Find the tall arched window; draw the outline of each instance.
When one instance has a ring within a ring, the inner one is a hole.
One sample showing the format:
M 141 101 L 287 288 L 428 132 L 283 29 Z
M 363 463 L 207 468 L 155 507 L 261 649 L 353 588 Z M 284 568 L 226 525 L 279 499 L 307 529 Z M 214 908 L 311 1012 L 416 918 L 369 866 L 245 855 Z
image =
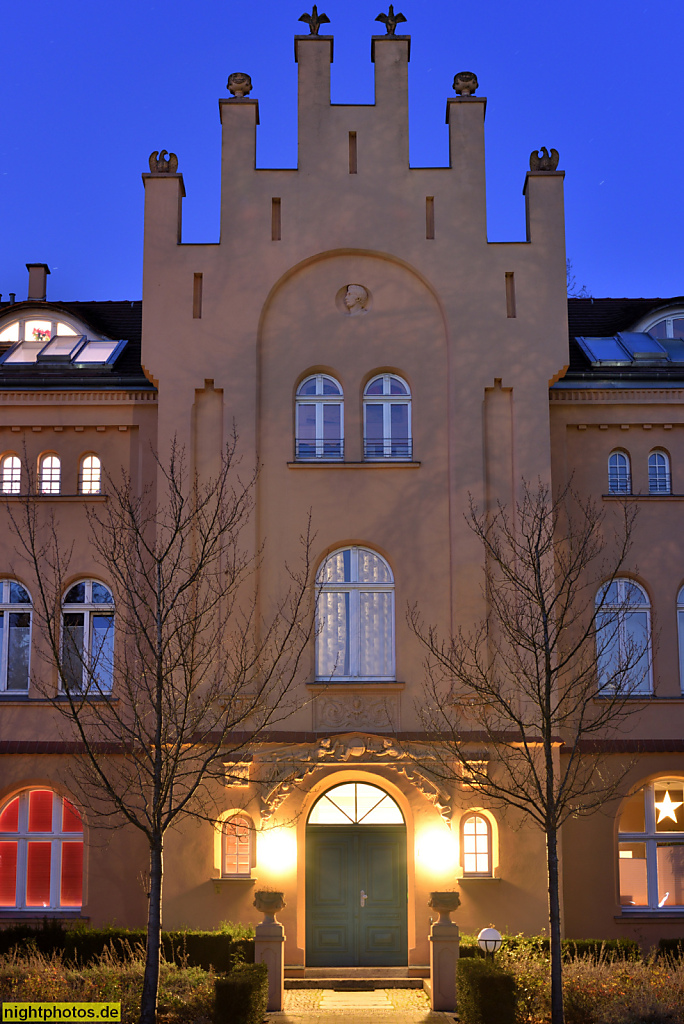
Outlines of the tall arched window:
M 237 815 L 224 822 L 222 830 L 222 877 L 250 877 L 253 864 L 253 826 L 250 820 L 244 815 Z
M 97 455 L 92 454 L 83 457 L 80 464 L 79 479 L 79 494 L 101 494 L 101 461 Z
M 343 391 L 338 382 L 327 374 L 318 374 L 306 378 L 298 387 L 296 397 L 296 431 L 295 450 L 296 458 L 300 460 L 318 459 L 323 460 L 341 460 L 344 454 L 343 427 Z
M 39 491 L 43 494 L 59 494 L 61 485 L 61 465 L 59 457 L 53 454 L 43 455 L 40 461 L 39 470 Z
M 406 460 L 412 458 L 411 409 L 411 395 L 407 383 L 396 375 L 387 373 L 371 378 L 364 391 L 364 454 L 366 459 L 399 459 Z
M 10 454 L 3 457 L 0 467 L 0 480 L 3 494 L 19 494 L 21 489 L 21 463 L 19 457 L 13 454 Z
M 83 876 L 83 826 L 79 812 L 71 802 L 48 789 L 29 789 L 12 798 L 0 811 L 0 909 L 14 908 L 34 913 L 38 909 L 80 908 L 82 902 Z
M 658 779 L 641 788 L 624 803 L 618 825 L 619 840 L 618 851 L 620 903 L 625 908 L 655 912 L 684 908 L 684 779 L 673 777 Z
M 610 454 L 608 462 L 608 492 L 612 494 L 630 494 L 632 487 L 629 455 L 622 451 L 615 451 Z
M 482 814 L 466 814 L 461 820 L 461 857 L 464 876 L 492 876 L 492 831 L 490 821 Z
M 97 581 L 87 580 L 74 584 L 66 594 L 63 605 L 62 687 L 76 693 L 88 692 L 92 694 L 111 692 L 113 679 L 114 634 L 114 607 L 112 594 L 109 589 Z
M 648 468 L 649 490 L 649 494 L 667 494 L 671 493 L 670 461 L 667 452 L 660 450 L 655 450 L 649 454 L 648 463 Z
M 15 692 L 24 692 L 28 689 L 29 681 L 31 626 L 31 614 L 32 604 L 30 594 L 21 584 L 12 580 L 2 580 L 0 586 L 0 690 Z
M 597 629 L 596 636 L 599 690 L 608 694 L 620 691 L 630 695 L 649 694 L 652 690 L 651 651 L 650 638 L 650 604 L 646 591 L 632 580 L 620 578 L 601 588 L 597 597 Z
M 332 553 L 322 564 L 317 577 L 319 590 L 317 608 L 317 679 L 394 679 L 394 592 L 393 577 L 389 566 L 381 556 L 365 548 L 352 547 Z

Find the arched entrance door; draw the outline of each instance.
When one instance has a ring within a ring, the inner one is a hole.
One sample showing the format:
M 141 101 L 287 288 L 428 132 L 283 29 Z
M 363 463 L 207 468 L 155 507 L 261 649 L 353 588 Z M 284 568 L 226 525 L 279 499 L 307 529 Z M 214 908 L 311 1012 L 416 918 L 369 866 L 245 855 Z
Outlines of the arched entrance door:
M 334 787 L 322 795 L 311 810 L 306 829 L 306 966 L 405 966 L 407 962 L 407 896 L 406 827 L 400 808 L 388 794 L 376 786 L 363 783 L 346 783 Z

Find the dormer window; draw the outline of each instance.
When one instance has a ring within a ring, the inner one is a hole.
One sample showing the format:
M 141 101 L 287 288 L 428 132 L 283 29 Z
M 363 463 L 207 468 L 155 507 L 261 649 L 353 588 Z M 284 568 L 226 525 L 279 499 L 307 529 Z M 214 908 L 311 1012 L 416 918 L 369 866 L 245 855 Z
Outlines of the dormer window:
M 40 318 L 30 314 L 0 326 L 0 349 L 5 348 L 5 353 L 0 359 L 0 364 L 4 367 L 35 365 L 91 367 L 113 363 L 125 345 L 125 341 L 105 339 L 74 321 Z

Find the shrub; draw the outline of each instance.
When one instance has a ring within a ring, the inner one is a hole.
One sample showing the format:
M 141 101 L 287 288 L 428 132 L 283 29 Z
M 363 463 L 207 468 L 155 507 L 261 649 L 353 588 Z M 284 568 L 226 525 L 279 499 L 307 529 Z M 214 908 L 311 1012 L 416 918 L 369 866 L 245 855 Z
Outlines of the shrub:
M 462 1024 L 515 1024 L 516 1016 L 516 983 L 512 974 L 503 970 L 499 965 L 492 961 L 474 958 L 459 959 L 457 973 L 457 996 L 459 1017 Z
M 266 963 L 242 965 L 223 978 L 215 979 L 215 1024 L 262 1024 L 267 1010 L 268 996 L 268 973 Z

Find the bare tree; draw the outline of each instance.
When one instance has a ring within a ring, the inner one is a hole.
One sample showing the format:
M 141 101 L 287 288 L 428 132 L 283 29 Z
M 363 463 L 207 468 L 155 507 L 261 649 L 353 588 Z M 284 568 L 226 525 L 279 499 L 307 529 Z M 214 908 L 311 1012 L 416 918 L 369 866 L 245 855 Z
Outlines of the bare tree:
M 472 503 L 467 521 L 483 548 L 486 618 L 470 631 L 463 629 L 443 639 L 434 626 L 425 626 L 416 607 L 409 609 L 409 624 L 427 651 L 423 700 L 417 706 L 422 723 L 433 742 L 425 750 L 424 767 L 451 783 L 466 776 L 490 800 L 517 809 L 543 831 L 546 839 L 552 982 L 552 1021 L 563 1023 L 561 936 L 558 851 L 558 831 L 570 816 L 590 814 L 618 793 L 629 766 L 601 752 L 602 743 L 594 744 L 594 753 L 585 752 L 592 741 L 615 738 L 634 708 L 632 695 L 641 692 L 650 672 L 650 648 L 630 633 L 630 607 L 637 587 L 616 583 L 628 559 L 635 522 L 635 506 L 621 503 L 614 517 L 565 488 L 555 497 L 541 481 L 535 489 L 524 483 L 520 501 L 512 510 L 500 506 L 495 514 L 480 514 Z
M 31 493 L 7 510 L 18 549 L 29 564 L 35 583 L 34 613 L 43 661 L 56 668 L 58 699 L 52 699 L 81 750 L 72 767 L 84 801 L 100 825 L 119 827 L 125 821 L 145 835 L 149 848 L 149 900 L 146 959 L 140 1021 L 152 1024 L 156 1018 L 161 938 L 164 840 L 167 829 L 187 815 L 212 818 L 212 780 L 225 775 L 224 762 L 236 762 L 249 753 L 262 730 L 291 713 L 295 704 L 290 692 L 304 650 L 312 634 L 313 598 L 309 586 L 310 522 L 302 540 L 302 561 L 297 569 L 289 569 L 285 592 L 263 616 L 255 577 L 261 554 L 250 550 L 242 538 L 252 512 L 254 478 L 241 484 L 235 465 L 234 438 L 215 477 L 204 482 L 187 469 L 183 451 L 174 442 L 167 462 L 156 456 L 156 481 L 137 494 L 128 475 L 107 479 L 107 501 L 87 508 L 93 556 L 112 592 L 101 586 L 102 613 L 86 637 L 82 618 L 71 603 L 80 597 L 68 588 L 72 553 L 53 514 Z M 35 686 L 55 698 L 55 685 L 36 678 Z

